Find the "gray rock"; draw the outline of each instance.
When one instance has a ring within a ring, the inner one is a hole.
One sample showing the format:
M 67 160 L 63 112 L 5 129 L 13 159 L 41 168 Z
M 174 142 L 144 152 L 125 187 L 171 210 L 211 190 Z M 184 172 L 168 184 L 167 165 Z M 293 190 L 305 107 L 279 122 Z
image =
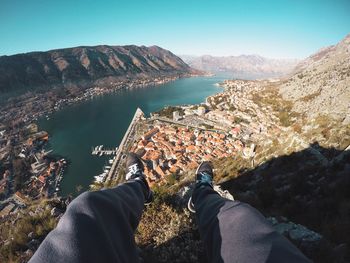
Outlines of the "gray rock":
M 191 191 L 192 189 L 192 187 L 186 186 L 183 187 L 183 189 L 182 187 L 178 193 L 178 195 L 181 199 L 182 198 L 188 199 Z
M 285 235 L 289 233 L 289 230 L 290 232 L 293 228 L 293 225 L 289 223 L 279 223 L 274 226 L 274 227 L 276 231 L 283 235 Z
M 178 192 L 176 196 L 177 196 L 176 201 L 180 206 L 187 206 L 188 201 L 192 195 L 193 190 L 194 186 L 194 183 L 192 183 L 187 186 L 182 187 Z M 218 192 L 221 196 L 230 200 L 234 200 L 233 196 L 226 190 L 224 190 L 218 185 L 214 185 L 213 188 L 216 192 Z
M 300 241 L 307 242 L 319 242 L 323 237 L 319 234 L 309 229 L 302 225 L 293 223 L 282 217 L 282 218 L 278 219 L 274 217 L 270 217 L 266 220 L 270 221 L 277 232 L 285 236 L 298 243 L 302 242 Z
M 300 225 L 296 225 L 296 227 L 289 232 L 289 235 L 292 240 L 296 240 L 296 241 L 300 240 L 312 242 L 321 240 L 322 238 L 323 237 L 319 234 L 310 230 L 305 227 Z
M 27 235 L 29 239 L 33 239 L 34 235 L 34 234 L 35 233 L 31 232 Z
M 24 253 L 25 256 L 32 256 L 33 255 L 33 251 L 29 249 L 27 249 Z
M 230 200 L 234 200 L 234 198 L 227 190 L 223 190 L 219 185 L 214 185 L 213 189 L 221 195 L 221 196 Z

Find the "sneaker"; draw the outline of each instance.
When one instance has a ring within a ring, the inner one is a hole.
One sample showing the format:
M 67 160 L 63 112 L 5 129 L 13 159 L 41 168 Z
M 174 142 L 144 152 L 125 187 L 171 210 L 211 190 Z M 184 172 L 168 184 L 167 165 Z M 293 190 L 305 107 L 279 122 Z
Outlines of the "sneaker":
M 212 187 L 213 187 L 213 168 L 211 162 L 205 161 L 204 160 L 198 167 L 196 171 L 196 184 L 200 184 L 199 183 L 203 184 L 207 184 Z
M 196 173 L 195 179 L 196 177 L 195 187 L 197 187 L 199 185 L 207 185 L 213 188 L 213 168 L 211 162 L 205 161 L 198 166 Z M 188 202 L 188 208 L 190 212 L 195 213 L 195 210 L 194 205 L 192 201 L 192 197 L 191 196 Z
M 145 186 L 146 189 L 145 194 L 145 203 L 146 205 L 150 204 L 153 200 L 153 193 L 150 189 L 148 185 L 147 181 L 143 172 L 144 170 L 144 166 L 141 159 L 139 158 L 137 154 L 133 153 L 129 153 L 126 160 L 126 168 L 127 172 L 126 177 L 126 181 L 135 180 L 137 180 L 142 181 Z
M 140 158 L 134 153 L 129 153 L 126 160 L 126 170 L 127 168 L 126 181 L 127 181 L 138 178 L 139 177 L 144 177 L 143 170 L 144 172 L 144 166 Z

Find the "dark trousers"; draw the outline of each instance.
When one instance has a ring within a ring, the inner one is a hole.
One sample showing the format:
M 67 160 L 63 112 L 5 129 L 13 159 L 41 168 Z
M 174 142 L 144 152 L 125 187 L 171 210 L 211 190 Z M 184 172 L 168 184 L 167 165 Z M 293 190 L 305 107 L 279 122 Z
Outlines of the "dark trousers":
M 92 192 L 83 193 L 72 202 L 54 230 L 49 233 L 29 262 L 60 262 L 64 263 L 75 262 L 140 262 L 134 238 L 134 233 L 141 217 L 144 206 L 143 182 L 139 181 L 132 181 L 120 185 L 115 188 Z M 232 201 L 225 199 L 220 196 L 207 185 L 194 189 L 193 197 L 199 228 L 210 262 L 310 262 L 302 253 L 283 237 L 276 232 L 260 213 L 248 205 L 237 201 Z
M 311 262 L 292 244 L 285 238 L 273 229 L 271 225 L 260 212 L 249 205 L 238 201 L 233 201 L 223 198 L 209 186 L 202 185 L 195 189 L 193 195 L 193 201 L 196 211 L 197 220 L 199 227 L 200 235 L 206 248 L 207 254 L 210 262 L 234 262 L 245 263 L 272 262 L 281 263 L 304 262 Z

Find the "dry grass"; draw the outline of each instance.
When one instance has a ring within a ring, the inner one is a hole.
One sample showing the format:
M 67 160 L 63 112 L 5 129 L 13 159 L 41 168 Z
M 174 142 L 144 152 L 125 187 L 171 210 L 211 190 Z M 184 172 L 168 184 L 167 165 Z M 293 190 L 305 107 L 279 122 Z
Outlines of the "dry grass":
M 274 113 L 279 119 L 282 126 L 288 127 L 293 124 L 292 117 L 299 117 L 298 113 L 292 111 L 293 103 L 289 101 L 284 100 L 278 92 L 278 88 L 277 84 L 270 84 L 265 87 L 263 91 L 256 92 L 252 94 L 252 98 L 253 102 L 262 107 L 270 106 L 274 112 Z
M 29 233 L 33 232 L 33 238 L 37 240 L 42 241 L 45 237 L 57 224 L 57 219 L 51 216 L 50 209 L 45 200 L 40 203 L 33 205 L 22 211 L 21 215 L 18 220 L 8 221 L 2 223 L 0 228 L 1 238 L 2 242 L 7 241 L 0 247 L 0 262 L 25 262 L 29 259 L 22 253 L 28 249 L 27 243 L 32 240 L 28 237 Z M 28 214 L 31 212 L 35 212 L 36 209 L 42 209 L 42 211 L 33 215 Z

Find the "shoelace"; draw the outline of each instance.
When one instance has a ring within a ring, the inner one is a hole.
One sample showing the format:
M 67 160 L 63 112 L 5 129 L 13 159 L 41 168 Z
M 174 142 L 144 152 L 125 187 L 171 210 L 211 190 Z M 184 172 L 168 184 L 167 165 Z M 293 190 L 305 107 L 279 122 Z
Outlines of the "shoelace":
M 128 167 L 129 171 L 126 175 L 126 180 L 132 179 L 131 178 L 132 176 L 136 174 L 139 174 L 140 172 L 140 168 L 139 170 L 138 164 L 134 164 Z
M 199 173 L 201 176 L 199 180 L 197 180 L 197 183 L 207 183 L 211 185 L 212 185 L 212 178 L 208 173 L 204 172 L 201 172 Z

